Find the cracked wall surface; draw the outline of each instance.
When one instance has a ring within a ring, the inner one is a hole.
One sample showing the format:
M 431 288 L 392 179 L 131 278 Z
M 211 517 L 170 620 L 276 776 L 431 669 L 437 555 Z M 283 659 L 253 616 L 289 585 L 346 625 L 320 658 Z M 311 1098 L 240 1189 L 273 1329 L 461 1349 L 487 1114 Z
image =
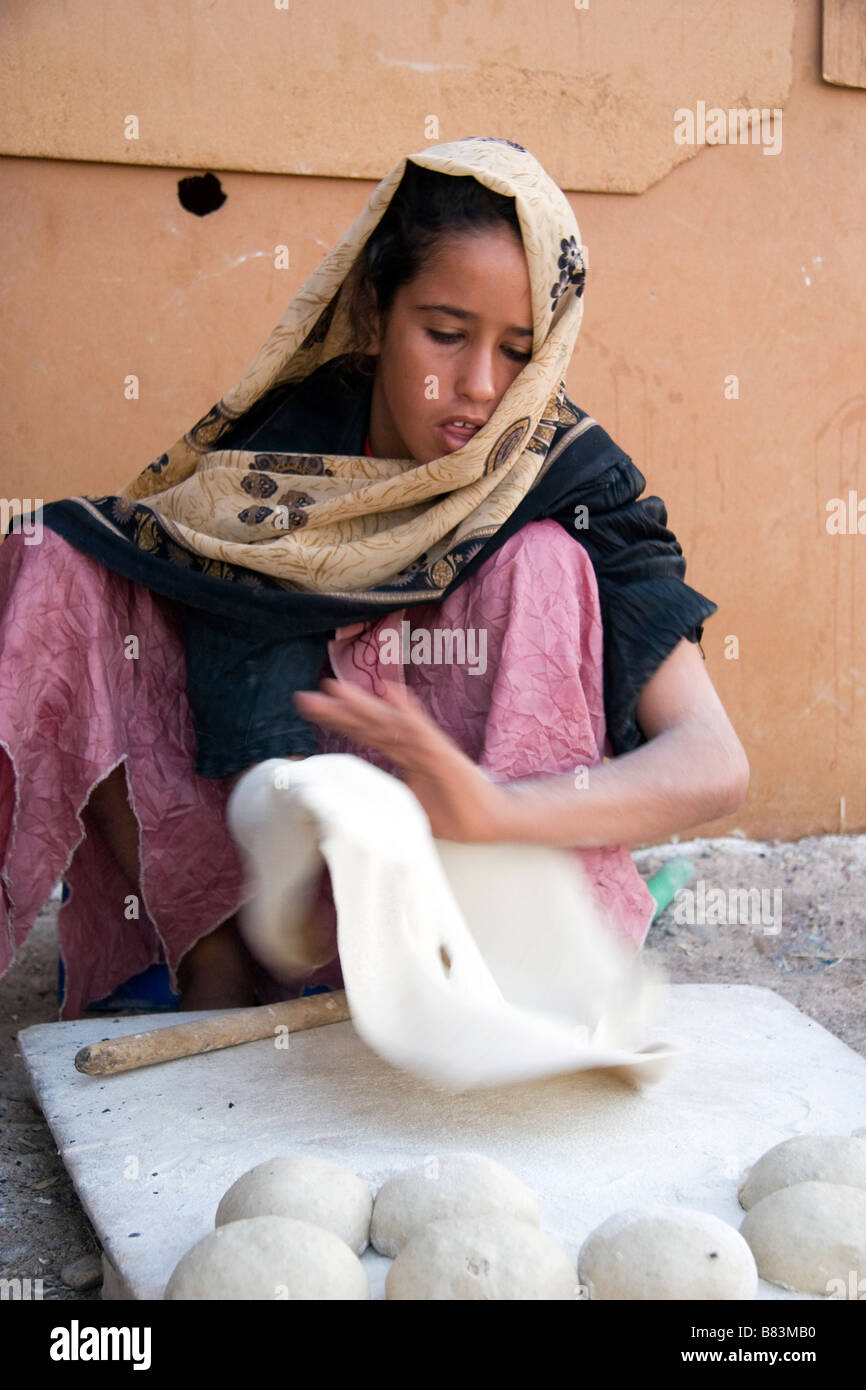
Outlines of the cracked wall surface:
M 0 123 L 0 153 L 75 160 L 377 179 L 405 153 L 424 144 L 432 117 L 443 141 L 470 134 L 520 132 L 520 143 L 542 150 L 551 175 L 566 189 L 640 193 L 697 151 L 673 141 L 674 111 L 704 100 L 710 108 L 782 108 L 790 86 L 794 0 L 644 0 L 586 0 L 587 9 L 567 0 L 434 0 L 406 5 L 405 0 L 332 0 L 312 5 L 293 0 L 251 6 L 250 0 L 150 0 L 146 6 L 117 5 L 114 0 L 78 0 L 73 8 L 7 0 L 0 51 L 0 80 L 5 94 Z

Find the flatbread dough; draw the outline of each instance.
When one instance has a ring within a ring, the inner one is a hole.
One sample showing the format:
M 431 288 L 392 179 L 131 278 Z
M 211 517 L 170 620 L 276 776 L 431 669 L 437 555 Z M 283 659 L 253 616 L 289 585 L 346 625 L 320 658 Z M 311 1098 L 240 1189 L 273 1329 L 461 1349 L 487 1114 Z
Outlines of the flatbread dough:
M 762 1278 L 792 1290 L 827 1295 L 833 1293 L 833 1283 L 840 1280 L 847 1286 L 852 1270 L 859 1276 L 866 1268 L 866 1191 L 858 1187 L 808 1181 L 778 1189 L 755 1203 L 742 1222 L 740 1230 L 753 1252 Z
M 412 1237 L 434 1220 L 450 1218 L 507 1215 L 536 1227 L 541 1223 L 538 1205 L 532 1192 L 502 1165 L 481 1154 L 468 1153 L 429 1158 L 424 1165 L 400 1174 L 383 1183 L 375 1199 L 370 1235 L 371 1243 L 382 1255 L 395 1256 Z
M 759 1277 L 750 1248 L 738 1231 L 710 1213 L 663 1205 L 655 1205 L 617 1212 L 592 1231 L 581 1248 L 578 1263 L 579 1279 L 588 1289 L 591 1300 L 732 1300 L 756 1298 Z
M 305 949 L 303 932 L 314 882 L 327 862 L 337 911 L 339 953 L 353 1025 L 364 1041 L 386 1061 L 438 1086 L 453 1091 L 605 1066 L 636 1083 L 658 1080 L 668 1069 L 675 1049 L 647 1037 L 664 1004 L 662 975 L 624 944 L 602 916 L 589 883 L 572 852 L 529 845 L 466 845 L 434 840 L 421 805 L 403 782 L 353 754 L 326 754 L 297 761 L 270 758 L 240 778 L 227 804 L 227 821 L 244 854 L 251 877 L 252 900 L 241 913 L 241 926 L 252 951 L 276 974 L 293 971 Z
M 771 1192 L 800 1182 L 817 1181 L 866 1188 L 866 1139 L 854 1137 L 818 1136 L 798 1136 L 778 1144 L 769 1150 L 753 1165 L 739 1190 L 740 1205 L 747 1211 Z
M 235 1221 L 220 1227 L 198 1242 L 178 1263 L 164 1291 L 164 1300 L 353 1300 L 370 1298 L 369 1282 L 359 1259 L 337 1235 L 306 1222 L 282 1217 L 265 1216 Z
M 386 1298 L 392 1300 L 572 1300 L 579 1296 L 575 1269 L 568 1254 L 553 1238 L 529 1224 L 505 1215 L 435 1220 L 413 1236 L 394 1260 L 386 1279 Z
M 310 1155 L 297 1154 L 273 1158 L 244 1173 L 225 1193 L 218 1206 L 215 1221 L 217 1227 L 239 1220 L 263 1216 L 281 1216 L 309 1222 L 336 1234 L 359 1256 L 368 1244 L 373 1201 L 370 1189 L 360 1177 L 332 1162 Z

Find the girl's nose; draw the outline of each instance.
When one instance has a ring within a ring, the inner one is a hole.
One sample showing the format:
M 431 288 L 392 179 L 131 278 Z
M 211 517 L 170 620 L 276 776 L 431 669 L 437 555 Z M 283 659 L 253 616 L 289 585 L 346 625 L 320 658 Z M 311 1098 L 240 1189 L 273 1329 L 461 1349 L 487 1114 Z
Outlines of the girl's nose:
M 456 384 L 458 394 L 474 401 L 485 402 L 494 398 L 496 391 L 493 353 L 485 349 L 479 349 L 463 360 Z

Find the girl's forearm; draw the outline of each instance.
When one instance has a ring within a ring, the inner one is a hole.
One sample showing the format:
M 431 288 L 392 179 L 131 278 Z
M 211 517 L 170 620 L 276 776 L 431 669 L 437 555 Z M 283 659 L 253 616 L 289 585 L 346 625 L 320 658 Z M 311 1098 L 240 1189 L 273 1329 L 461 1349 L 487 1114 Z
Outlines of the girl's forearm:
M 633 846 L 663 840 L 673 834 L 730 813 L 743 803 L 748 779 L 748 768 L 742 748 L 713 736 L 704 725 L 683 724 L 665 731 L 637 749 L 608 762 L 564 774 L 504 785 L 503 813 L 494 838 L 502 842 L 525 842 L 563 847 Z

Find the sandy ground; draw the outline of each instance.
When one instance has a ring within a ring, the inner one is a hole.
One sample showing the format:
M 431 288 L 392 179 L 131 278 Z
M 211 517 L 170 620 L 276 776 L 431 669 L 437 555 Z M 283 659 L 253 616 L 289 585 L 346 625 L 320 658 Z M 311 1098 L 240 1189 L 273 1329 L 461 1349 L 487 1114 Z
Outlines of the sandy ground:
M 866 836 L 813 837 L 792 843 L 746 841 L 742 839 L 703 840 L 634 852 L 639 871 L 647 878 L 676 853 L 686 854 L 697 872 L 690 886 L 696 893 L 699 881 L 728 895 L 731 889 L 765 890 L 765 903 L 782 907 L 778 932 L 768 916 L 760 923 L 705 924 L 675 921 L 683 906 L 673 904 L 653 923 L 645 949 L 664 966 L 671 981 L 748 983 L 772 988 L 866 1056 Z M 71 1263 L 98 1256 L 98 1244 L 58 1156 L 49 1130 L 33 1099 L 16 1041 L 17 1030 L 57 1018 L 56 901 L 47 904 L 12 970 L 0 982 L 0 1117 L 0 1277 L 41 1278 L 44 1299 L 99 1299 L 100 1288 L 73 1289 L 61 1279 L 61 1270 L 73 1284 L 81 1276 L 68 1271 Z

